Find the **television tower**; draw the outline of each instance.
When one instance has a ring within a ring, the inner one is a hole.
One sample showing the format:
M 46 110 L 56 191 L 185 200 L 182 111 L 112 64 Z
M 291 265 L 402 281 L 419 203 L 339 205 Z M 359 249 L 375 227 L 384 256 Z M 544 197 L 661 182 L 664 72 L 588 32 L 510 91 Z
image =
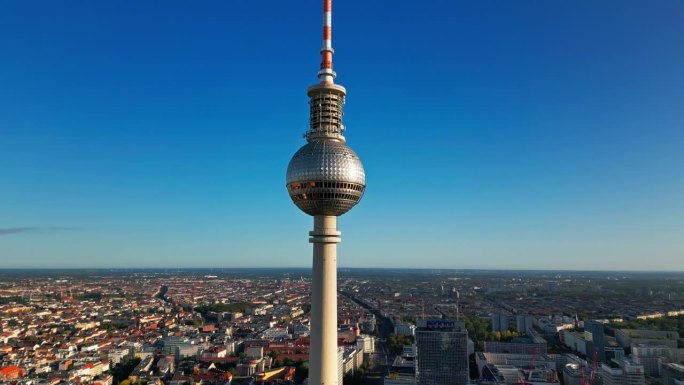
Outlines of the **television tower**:
M 337 217 L 347 212 L 359 202 L 365 192 L 365 174 L 363 166 L 357 154 L 345 144 L 342 120 L 346 89 L 334 83 L 335 75 L 332 62 L 333 50 L 331 42 L 331 0 L 323 0 L 323 45 L 320 52 L 322 59 L 318 75 L 319 83 L 308 88 L 307 93 L 310 99 L 310 115 L 309 128 L 305 135 L 307 143 L 294 154 L 287 168 L 286 184 L 289 195 L 296 206 L 306 213 L 314 217 L 314 227 L 309 240 L 313 245 L 313 264 L 311 298 L 311 322 L 309 372 L 309 383 L 313 385 L 343 385 L 338 383 L 337 346 L 337 286 L 336 245 L 341 242 L 341 234 L 337 229 Z

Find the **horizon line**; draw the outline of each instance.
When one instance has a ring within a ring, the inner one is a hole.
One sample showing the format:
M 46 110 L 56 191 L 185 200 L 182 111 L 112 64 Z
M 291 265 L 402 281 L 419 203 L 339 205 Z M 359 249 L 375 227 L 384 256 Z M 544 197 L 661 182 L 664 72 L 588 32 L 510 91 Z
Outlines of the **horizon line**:
M 618 270 L 596 269 L 576 269 L 554 268 L 545 269 L 539 268 L 436 268 L 414 267 L 348 267 L 340 266 L 336 270 L 405 270 L 428 271 L 442 270 L 449 271 L 472 271 L 495 272 L 520 271 L 529 272 L 600 272 L 623 273 L 684 273 L 684 270 Z M 79 270 L 169 270 L 173 271 L 194 270 L 212 270 L 216 269 L 225 270 L 311 270 L 311 266 L 274 266 L 270 267 L 0 267 L 0 271 L 32 270 L 37 271 L 43 270 L 50 271 Z

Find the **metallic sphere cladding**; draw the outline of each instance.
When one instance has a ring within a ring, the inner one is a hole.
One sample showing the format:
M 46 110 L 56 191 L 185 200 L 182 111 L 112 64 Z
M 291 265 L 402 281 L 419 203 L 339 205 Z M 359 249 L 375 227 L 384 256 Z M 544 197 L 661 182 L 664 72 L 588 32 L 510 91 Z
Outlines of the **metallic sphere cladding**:
M 286 181 L 288 192 L 292 200 L 301 210 L 310 215 L 324 215 L 339 216 L 347 212 L 359 202 L 363 195 L 365 188 L 365 174 L 363 166 L 357 154 L 341 141 L 326 139 L 312 141 L 301 148 L 295 153 L 288 167 Z

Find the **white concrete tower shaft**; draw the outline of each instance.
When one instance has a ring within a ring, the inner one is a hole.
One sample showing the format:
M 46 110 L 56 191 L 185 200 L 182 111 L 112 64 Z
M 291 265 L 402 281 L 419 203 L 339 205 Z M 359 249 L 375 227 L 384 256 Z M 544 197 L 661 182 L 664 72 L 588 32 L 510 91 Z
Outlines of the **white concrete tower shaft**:
M 311 323 L 309 373 L 309 384 L 314 385 L 343 385 L 338 383 L 337 327 L 337 272 L 336 268 L 337 244 L 341 242 L 341 234 L 337 229 L 337 216 L 315 215 L 314 220 L 314 230 L 310 232 L 310 241 L 313 245 L 313 264 L 311 302 Z

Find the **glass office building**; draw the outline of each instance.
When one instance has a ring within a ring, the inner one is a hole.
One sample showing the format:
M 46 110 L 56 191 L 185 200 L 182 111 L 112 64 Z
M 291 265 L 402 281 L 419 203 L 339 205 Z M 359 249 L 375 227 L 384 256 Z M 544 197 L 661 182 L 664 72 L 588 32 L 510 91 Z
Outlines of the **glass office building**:
M 421 385 L 463 385 L 468 384 L 469 380 L 468 352 L 467 347 L 468 335 L 463 322 L 444 320 L 419 320 L 415 335 L 417 349 L 416 372 L 416 384 Z

